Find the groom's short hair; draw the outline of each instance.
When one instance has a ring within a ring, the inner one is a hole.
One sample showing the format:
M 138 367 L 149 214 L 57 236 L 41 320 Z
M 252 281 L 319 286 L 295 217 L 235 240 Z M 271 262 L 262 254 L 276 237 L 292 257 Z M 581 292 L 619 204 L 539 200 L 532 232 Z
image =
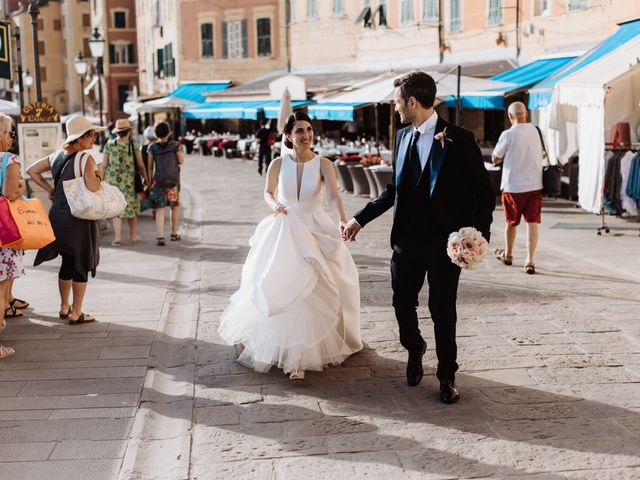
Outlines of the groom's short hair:
M 401 96 L 406 103 L 410 97 L 414 97 L 423 107 L 428 108 L 433 106 L 435 102 L 436 90 L 436 84 L 433 78 L 425 72 L 417 71 L 412 71 L 396 79 L 393 84 L 395 88 L 399 88 Z

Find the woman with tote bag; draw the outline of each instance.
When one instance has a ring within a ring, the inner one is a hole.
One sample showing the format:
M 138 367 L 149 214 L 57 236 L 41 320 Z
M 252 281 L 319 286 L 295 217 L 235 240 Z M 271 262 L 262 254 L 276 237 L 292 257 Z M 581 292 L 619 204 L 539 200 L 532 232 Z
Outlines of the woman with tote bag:
M 56 238 L 54 242 L 38 251 L 34 264 L 36 266 L 45 261 L 52 260 L 61 254 L 62 262 L 58 277 L 60 297 L 60 318 L 68 320 L 71 325 L 94 321 L 94 317 L 82 312 L 82 306 L 86 290 L 89 272 L 94 277 L 99 261 L 99 235 L 96 221 L 78 218 L 72 215 L 63 185 L 64 181 L 76 179 L 75 166 L 76 155 L 93 147 L 97 133 L 105 129 L 94 125 L 85 117 L 75 115 L 66 122 L 67 137 L 64 141 L 61 149 L 33 164 L 27 172 L 34 181 L 49 193 L 52 204 L 49 214 Z M 100 188 L 101 179 L 96 173 L 96 163 L 89 154 L 82 176 L 86 187 L 91 192 L 97 192 Z M 42 174 L 50 170 L 55 184 L 53 188 Z M 73 304 L 69 301 L 73 291 Z

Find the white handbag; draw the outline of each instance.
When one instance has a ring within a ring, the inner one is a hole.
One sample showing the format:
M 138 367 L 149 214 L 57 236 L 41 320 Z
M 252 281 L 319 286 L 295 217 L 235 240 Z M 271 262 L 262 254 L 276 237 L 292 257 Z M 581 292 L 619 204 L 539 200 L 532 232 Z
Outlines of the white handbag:
M 116 187 L 102 181 L 99 190 L 95 192 L 91 192 L 86 186 L 83 177 L 87 161 L 90 155 L 90 151 L 82 151 L 77 154 L 74 160 L 74 167 L 75 179 L 63 181 L 63 187 L 72 215 L 77 218 L 92 220 L 97 220 L 111 218 L 119 216 L 127 207 L 127 203 L 125 198 L 121 191 Z

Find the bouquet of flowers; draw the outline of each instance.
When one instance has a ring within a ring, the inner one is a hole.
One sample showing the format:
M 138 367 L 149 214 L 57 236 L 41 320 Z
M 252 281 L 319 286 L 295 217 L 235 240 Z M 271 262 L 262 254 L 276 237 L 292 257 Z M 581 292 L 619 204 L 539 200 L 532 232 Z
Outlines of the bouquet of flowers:
M 479 265 L 486 255 L 488 248 L 488 243 L 478 230 L 472 227 L 464 227 L 458 231 L 450 234 L 447 245 L 447 253 L 454 264 L 464 269 L 472 269 Z

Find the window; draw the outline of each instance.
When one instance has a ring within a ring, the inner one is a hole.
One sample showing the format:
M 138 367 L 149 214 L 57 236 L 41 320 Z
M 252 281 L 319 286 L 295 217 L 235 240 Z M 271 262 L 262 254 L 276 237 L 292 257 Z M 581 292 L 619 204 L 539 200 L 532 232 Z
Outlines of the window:
M 134 56 L 133 45 L 129 43 L 119 43 L 115 44 L 109 44 L 109 60 L 111 64 L 130 64 L 134 63 Z
M 344 0 L 333 0 L 333 15 L 336 16 L 340 16 L 344 15 Z
M 451 0 L 451 4 L 450 6 L 451 10 L 450 27 L 451 32 L 457 32 L 461 31 L 461 0 Z
M 240 21 L 223 22 L 223 58 L 235 59 L 244 58 L 248 57 L 247 40 L 247 20 Z
M 162 22 L 162 19 L 161 4 L 160 0 L 155 0 L 155 26 L 160 26 Z
M 91 40 L 87 37 L 82 38 L 82 45 L 83 45 L 82 49 L 84 57 L 91 57 L 91 51 L 89 41 Z
M 534 0 L 534 16 L 538 16 L 547 15 L 550 13 L 550 0 Z
M 85 27 L 91 27 L 91 18 L 90 14 L 82 14 L 82 26 Z
M 413 0 L 401 0 L 401 24 L 405 25 L 413 22 L 414 20 Z
M 122 29 L 126 28 L 127 24 L 126 19 L 126 12 L 124 11 L 115 11 L 114 14 L 114 28 Z
M 164 67 L 165 69 L 164 60 L 164 49 L 157 49 L 156 54 L 156 58 L 157 68 L 155 73 L 157 77 L 163 78 L 164 74 Z
M 487 25 L 498 25 L 502 23 L 502 0 L 489 0 L 489 5 L 487 21 Z
M 425 23 L 434 24 L 439 22 L 439 0 L 423 0 L 423 10 L 422 21 Z
M 40 31 L 44 30 L 44 20 L 42 19 L 38 19 L 37 22 L 37 30 Z
M 165 77 L 175 77 L 175 59 L 173 56 L 172 48 L 172 44 L 170 43 L 164 46 L 163 53 L 164 64 L 163 69 Z
M 38 41 L 38 45 L 39 55 L 45 55 L 45 42 L 43 41 Z
M 316 20 L 318 18 L 317 13 L 317 5 L 316 0 L 307 0 L 307 20 L 312 21 L 312 20 Z
M 271 57 L 271 20 L 268 18 L 261 18 L 257 20 L 257 36 L 258 56 L 262 56 Z
M 580 10 L 588 8 L 588 0 L 568 0 L 568 9 L 569 11 L 573 11 Z
M 213 27 L 213 23 L 203 23 L 200 28 L 201 32 L 201 58 L 214 58 Z
M 129 89 L 129 85 L 123 84 L 121 84 L 117 86 L 118 98 L 118 111 L 123 111 L 123 107 L 125 102 L 126 102 L 129 95 L 130 90 Z
M 40 68 L 40 81 L 42 82 L 46 82 L 47 80 L 47 76 L 46 71 L 47 73 L 46 67 L 42 66 Z
M 59 31 L 62 29 L 62 23 L 60 19 L 54 19 L 53 23 L 54 29 L 54 30 Z
M 289 23 L 293 24 L 294 23 L 296 22 L 296 5 L 295 0 L 289 0 Z

